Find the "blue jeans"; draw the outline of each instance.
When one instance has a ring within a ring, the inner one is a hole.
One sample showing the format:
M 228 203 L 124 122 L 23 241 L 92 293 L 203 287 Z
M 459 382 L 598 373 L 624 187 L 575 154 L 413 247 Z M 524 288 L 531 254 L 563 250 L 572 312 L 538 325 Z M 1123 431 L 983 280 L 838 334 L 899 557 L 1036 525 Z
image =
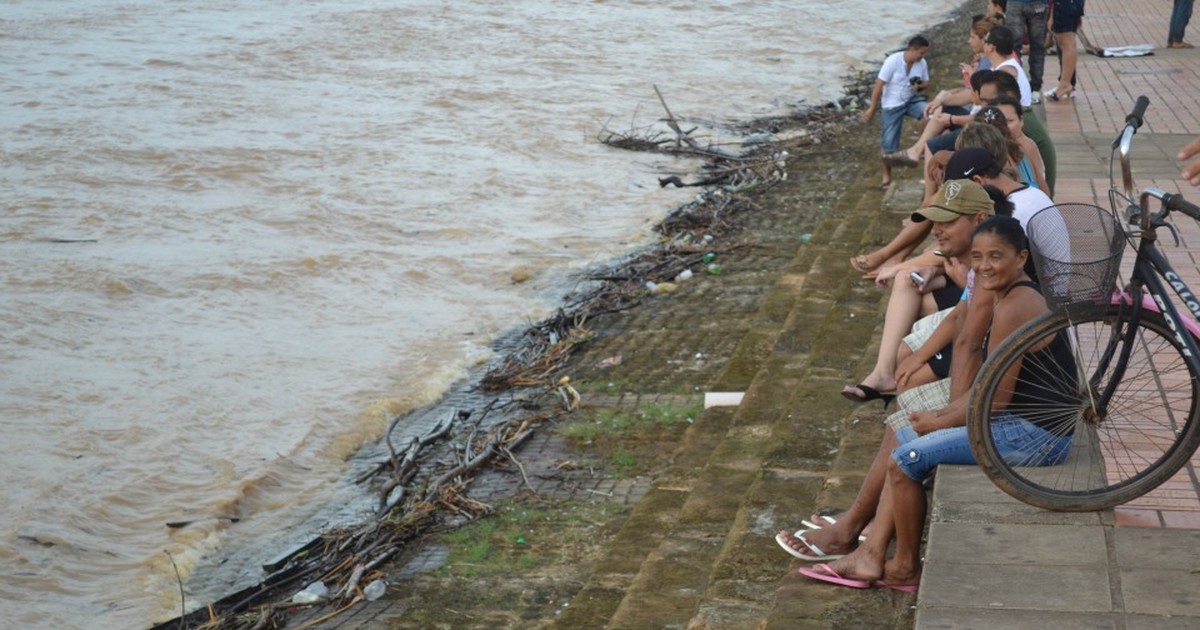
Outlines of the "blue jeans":
M 1025 34 L 1028 33 L 1030 48 L 1028 59 L 1030 89 L 1037 93 L 1042 87 L 1046 52 L 1045 43 L 1047 32 L 1047 18 L 1048 0 L 1036 0 L 1023 2 L 1016 0 L 1009 0 L 1005 16 L 1005 24 L 1014 34 L 1014 51 L 1019 54 Z
M 890 455 L 907 477 L 919 481 L 927 479 L 939 464 L 977 465 L 969 444 L 966 426 L 939 430 L 919 437 L 911 427 L 906 426 L 895 432 L 900 445 Z M 1006 413 L 992 421 L 993 437 L 998 451 L 1005 460 L 1027 466 L 1047 466 L 1061 463 L 1068 455 L 1071 444 L 1071 436 L 1057 436 L 1020 417 Z
M 883 153 L 891 153 L 900 149 L 900 139 L 904 117 L 908 116 L 918 120 L 922 119 L 927 103 L 923 96 L 913 96 L 905 105 L 891 108 L 883 108 L 882 113 L 882 139 L 881 144 Z
M 1168 44 L 1171 44 L 1183 41 L 1185 30 L 1192 14 L 1193 6 L 1193 0 L 1174 0 L 1174 3 L 1169 24 Z

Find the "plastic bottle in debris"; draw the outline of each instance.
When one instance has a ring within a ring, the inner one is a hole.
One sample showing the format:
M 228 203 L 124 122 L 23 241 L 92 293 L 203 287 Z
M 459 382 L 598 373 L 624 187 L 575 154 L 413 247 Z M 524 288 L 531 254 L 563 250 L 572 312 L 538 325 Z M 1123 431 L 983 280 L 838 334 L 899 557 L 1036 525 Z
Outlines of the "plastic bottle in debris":
M 386 583 L 377 579 L 366 585 L 363 589 L 363 593 L 368 601 L 374 601 L 382 597 L 386 590 Z
M 307 586 L 302 590 L 294 594 L 292 598 L 292 603 L 300 604 L 315 603 L 328 595 L 328 589 L 322 581 L 317 581 Z

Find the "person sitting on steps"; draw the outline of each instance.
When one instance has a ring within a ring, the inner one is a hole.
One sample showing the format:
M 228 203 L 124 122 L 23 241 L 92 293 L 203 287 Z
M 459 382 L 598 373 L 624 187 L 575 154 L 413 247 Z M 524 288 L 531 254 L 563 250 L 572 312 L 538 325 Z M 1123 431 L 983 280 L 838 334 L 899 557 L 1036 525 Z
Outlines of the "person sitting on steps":
M 866 517 L 848 512 L 828 527 L 796 535 L 780 531 L 781 542 L 794 554 L 823 564 L 798 570 L 811 579 L 854 588 L 882 587 L 911 592 L 918 588 L 922 567 L 920 545 L 927 507 L 924 483 L 941 463 L 975 464 L 966 434 L 965 421 L 966 396 L 959 396 L 942 409 L 893 414 L 888 420 L 888 430 L 854 507 L 874 505 Z M 993 217 L 980 222 L 974 230 L 969 253 L 978 295 L 974 301 L 990 312 L 983 342 L 983 352 L 1001 343 L 1024 324 L 1049 311 L 1038 286 L 1024 271 L 1029 250 L 1021 224 L 1011 217 Z M 1000 389 L 994 404 L 1006 412 L 992 421 L 1006 424 L 1004 443 L 997 445 L 1002 453 L 1021 453 L 1029 437 L 1043 444 L 1048 431 L 1028 411 L 1047 395 L 1068 397 L 1076 394 L 1061 384 L 1077 371 L 1066 335 L 1059 333 L 1034 352 L 1052 359 L 1058 370 L 1054 375 L 1043 375 L 1041 370 L 1023 370 L 1019 362 L 1005 379 L 1014 384 Z M 1053 465 L 1063 461 L 1070 447 L 1070 436 L 1054 437 L 1054 447 L 1040 454 L 1030 465 Z M 873 522 L 870 536 L 860 544 L 857 536 L 868 520 Z M 895 554 L 888 559 L 887 552 L 893 537 L 896 541 Z

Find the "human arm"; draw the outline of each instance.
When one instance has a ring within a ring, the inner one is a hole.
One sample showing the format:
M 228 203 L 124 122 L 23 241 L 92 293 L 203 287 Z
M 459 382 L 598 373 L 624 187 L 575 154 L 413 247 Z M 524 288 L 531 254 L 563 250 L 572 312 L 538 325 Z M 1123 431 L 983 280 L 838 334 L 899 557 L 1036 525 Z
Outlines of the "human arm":
M 943 259 L 943 271 L 948 278 L 956 285 L 960 287 L 966 287 L 968 279 L 969 266 L 956 258 Z
M 883 79 L 877 77 L 872 91 L 870 105 L 864 113 L 862 118 L 866 122 L 870 122 L 873 118 L 879 106 L 881 100 L 883 89 L 885 83 Z
M 928 268 L 939 267 L 941 259 L 932 253 L 932 249 L 928 249 L 914 258 L 898 263 L 881 267 L 875 280 L 880 287 L 886 288 L 889 282 L 894 278 L 907 276 L 912 271 L 920 271 L 926 278 L 927 282 L 931 279 L 932 273 L 927 273 Z
M 940 108 L 946 106 L 970 106 L 973 102 L 972 91 L 966 87 L 951 91 L 944 91 L 938 94 L 926 107 L 926 114 L 928 115 Z M 959 116 L 960 121 L 970 117 L 964 116 Z M 961 124 L 967 124 L 971 120 L 967 120 Z
M 989 344 L 995 348 L 1024 324 L 1046 311 L 1044 301 L 1032 291 L 1005 300 L 1002 306 L 997 307 L 992 293 L 977 287 L 970 302 L 964 323 L 955 342 L 950 369 L 951 381 L 950 404 L 940 410 L 914 413 L 911 418 L 914 430 L 921 435 L 939 429 L 965 425 L 972 385 L 982 360 L 982 340 L 990 331 Z M 1010 400 L 1021 368 L 1018 360 L 1005 376 L 993 396 L 993 409 L 1003 409 Z
M 1194 186 L 1200 187 L 1200 157 L 1186 165 L 1180 176 Z M 1181 161 L 1200 155 L 1200 137 L 1197 137 L 1179 152 L 1178 157 Z
M 898 388 L 905 388 L 910 377 L 932 359 L 936 353 L 953 342 L 966 309 L 966 302 L 960 302 L 937 326 L 923 345 L 915 350 L 901 361 L 896 370 L 896 383 Z
M 1045 301 L 1038 292 L 1028 289 L 1019 289 L 1013 292 L 1010 287 L 1009 293 L 994 306 L 989 336 L 989 347 L 1000 347 L 1010 336 L 1024 325 L 1047 312 Z M 1023 360 L 1019 357 L 1001 378 L 997 388 L 991 396 L 992 410 L 1002 410 L 1008 406 L 1017 387 L 1017 382 Z M 1036 351 L 1051 343 L 1053 335 L 1031 349 Z
M 964 396 L 958 399 L 954 399 L 945 407 L 939 410 L 921 411 L 912 412 L 909 419 L 913 430 L 919 435 L 924 435 L 937 430 L 966 425 L 967 397 Z
M 950 367 L 951 389 L 950 396 L 952 400 L 964 395 L 969 391 L 983 361 L 983 342 L 992 319 L 992 308 L 995 298 L 994 293 L 975 285 L 962 321 L 962 326 L 955 338 Z
M 1039 150 L 1035 142 L 1027 136 L 1023 135 L 1021 139 L 1022 149 L 1025 156 L 1029 158 L 1038 188 L 1050 196 L 1051 192 L 1048 184 L 1045 178 L 1045 167 Z

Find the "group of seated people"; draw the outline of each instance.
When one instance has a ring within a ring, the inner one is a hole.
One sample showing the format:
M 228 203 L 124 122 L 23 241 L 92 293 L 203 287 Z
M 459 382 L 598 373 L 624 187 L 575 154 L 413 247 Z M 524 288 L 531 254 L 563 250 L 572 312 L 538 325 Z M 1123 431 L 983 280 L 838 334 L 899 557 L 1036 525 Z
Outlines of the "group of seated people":
M 782 530 L 775 539 L 789 554 L 816 564 L 799 571 L 812 579 L 855 588 L 881 587 L 915 592 L 921 573 L 920 543 L 927 509 L 924 484 L 940 463 L 975 464 L 965 431 L 966 411 L 971 384 L 988 351 L 1048 308 L 1030 259 L 1031 248 L 1065 261 L 1070 252 L 1053 251 L 1068 239 L 1029 243 L 1025 227 L 1036 213 L 1053 206 L 1054 168 L 1044 156 L 1053 150 L 1045 130 L 1028 111 L 1030 89 L 1019 64 L 1012 62 L 1012 32 L 981 16 L 972 28 L 972 47 L 978 38 L 985 67 L 970 74 L 970 87 L 939 95 L 929 103 L 929 121 L 917 143 L 889 157 L 900 165 L 925 161 L 926 198 L 891 242 L 874 252 L 851 260 L 852 266 L 890 291 L 876 365 L 859 383 L 844 388 L 841 395 L 856 402 L 899 400 L 900 409 L 887 417 L 885 437 L 853 504 L 838 516 L 813 515 L 801 530 Z M 991 421 L 1005 423 L 1000 452 L 1019 452 L 1024 444 L 1049 438 L 1041 420 L 1024 409 L 1051 387 L 1023 370 L 1019 361 L 1006 378 L 1015 386 L 1000 389 L 992 407 L 1004 412 Z M 1047 340 L 1037 353 L 1047 353 L 1067 375 L 1075 372 L 1069 341 L 1062 335 Z M 1058 464 L 1069 451 L 1071 436 L 1054 437 L 1056 448 L 1041 450 L 1032 465 Z M 886 553 L 893 539 L 896 547 L 890 558 Z M 914 254 L 932 235 L 932 244 Z

